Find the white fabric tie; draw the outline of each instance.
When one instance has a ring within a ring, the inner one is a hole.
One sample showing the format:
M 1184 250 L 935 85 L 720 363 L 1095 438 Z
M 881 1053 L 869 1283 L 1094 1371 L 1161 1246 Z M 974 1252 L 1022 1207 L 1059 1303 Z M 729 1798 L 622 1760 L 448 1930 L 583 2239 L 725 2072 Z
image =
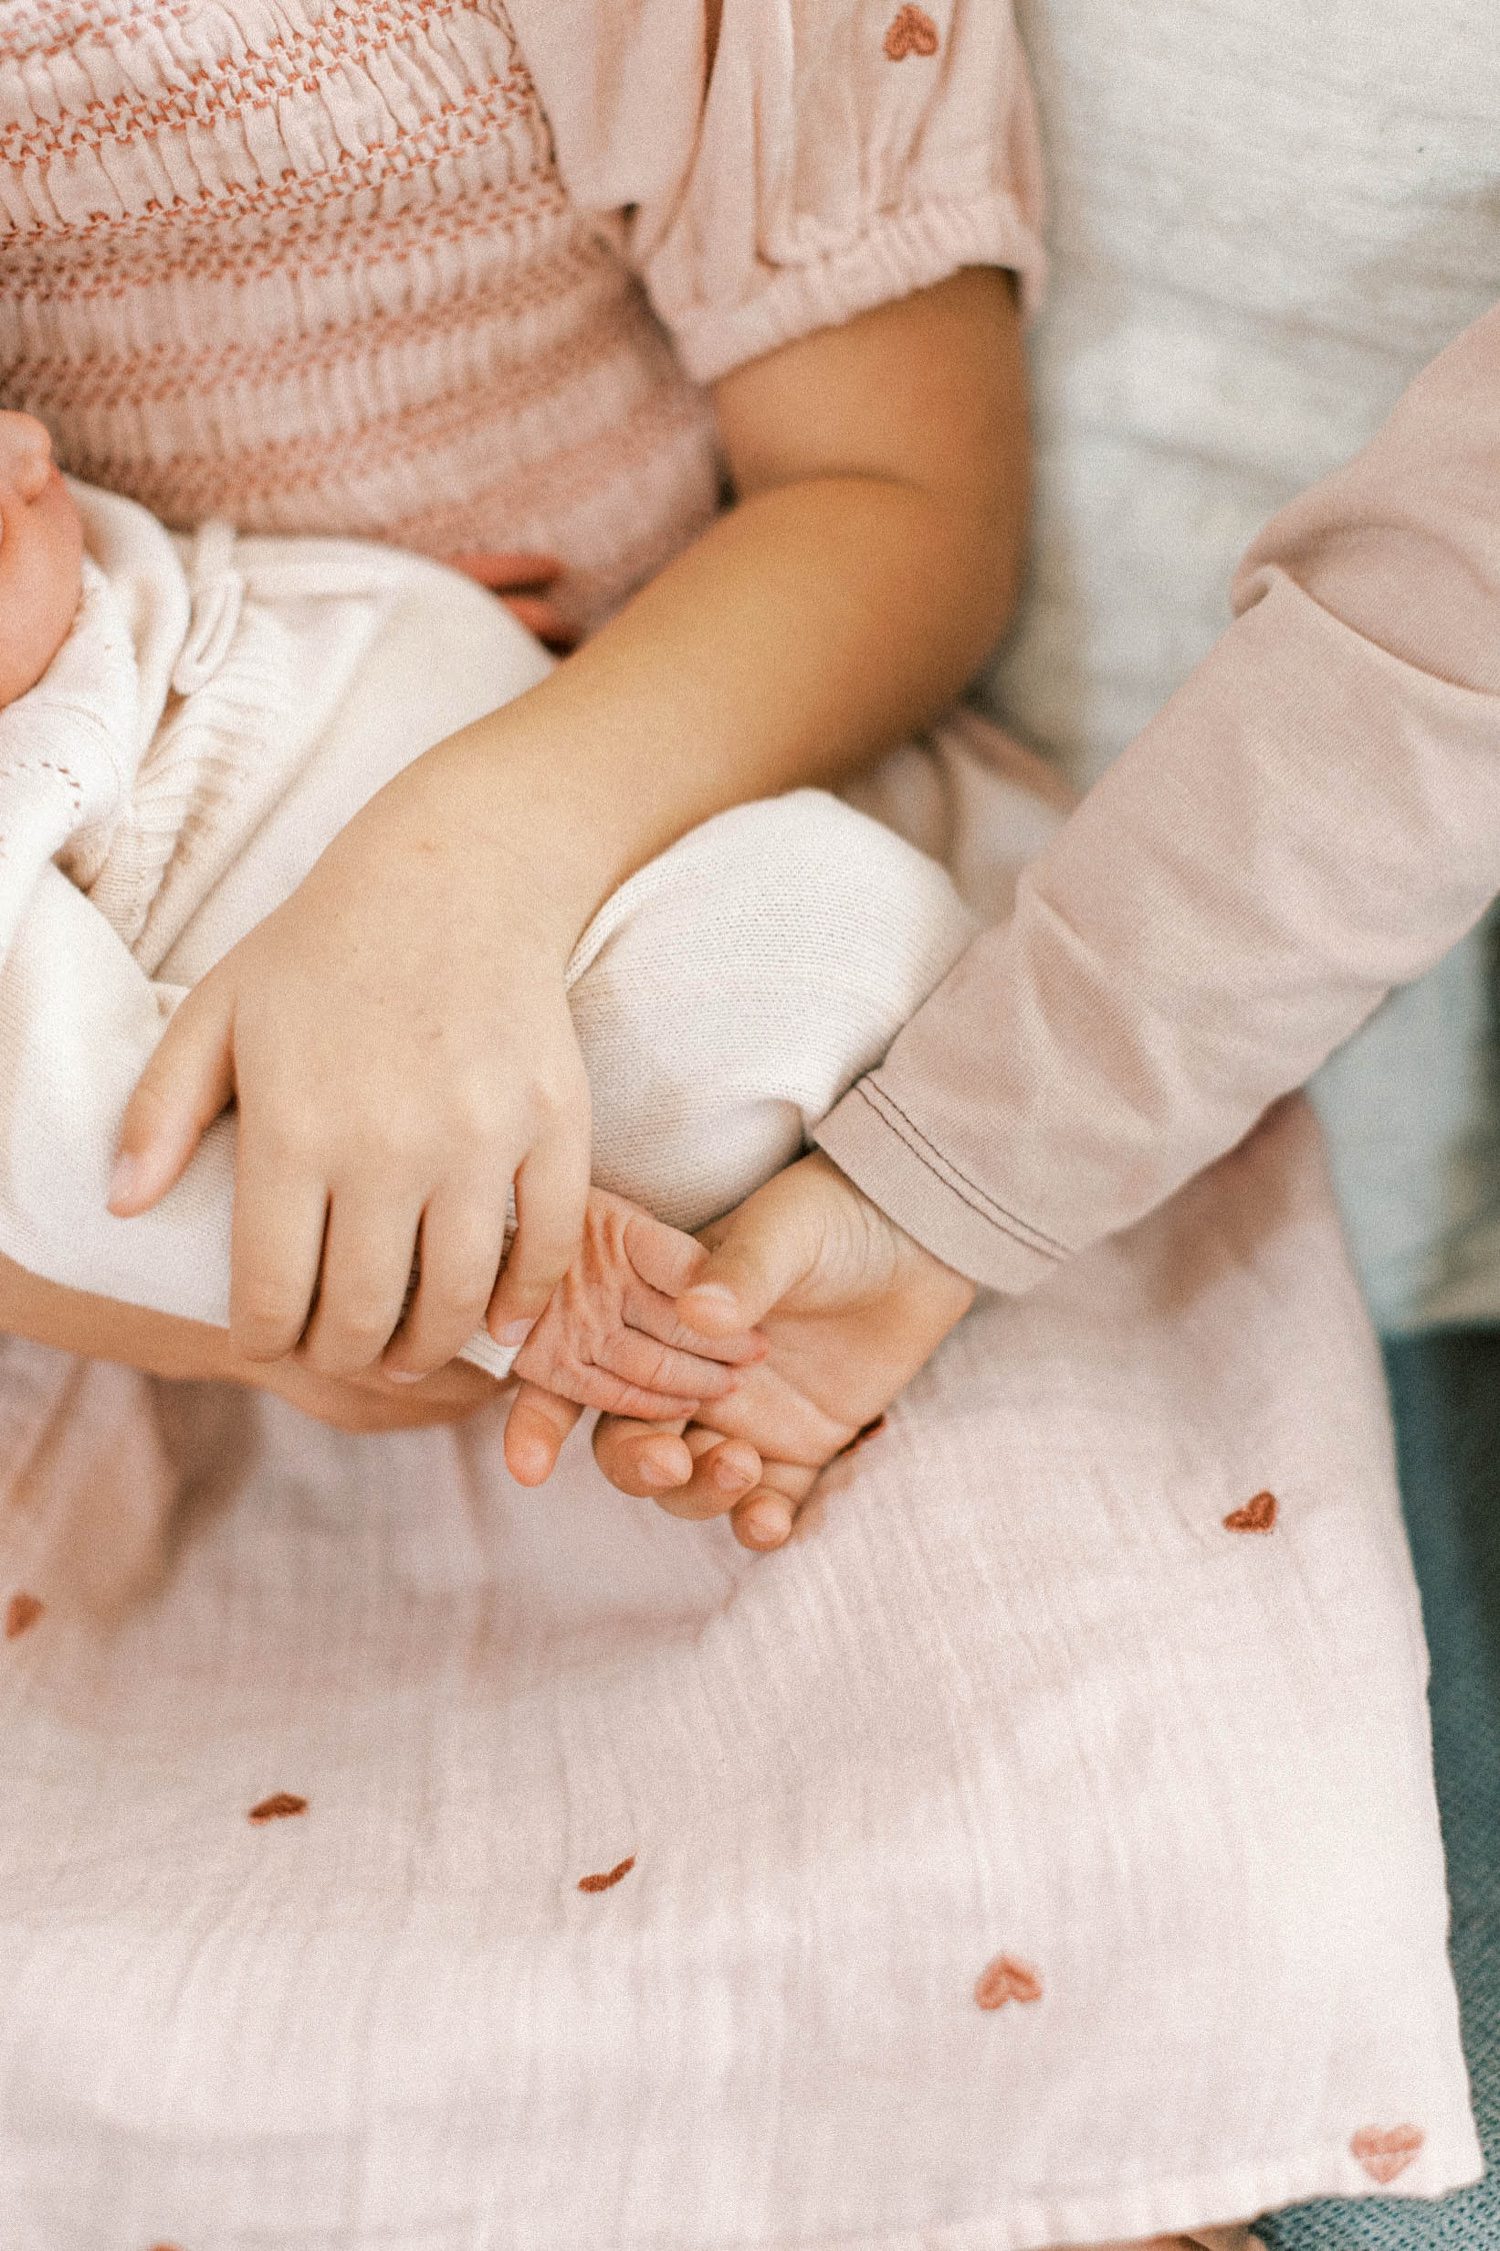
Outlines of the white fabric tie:
M 190 695 L 213 677 L 225 658 L 239 622 L 245 594 L 245 581 L 231 563 L 236 536 L 231 526 L 220 520 L 209 520 L 195 536 L 188 571 L 191 594 L 191 618 L 187 636 L 171 677 L 172 688 L 181 695 Z

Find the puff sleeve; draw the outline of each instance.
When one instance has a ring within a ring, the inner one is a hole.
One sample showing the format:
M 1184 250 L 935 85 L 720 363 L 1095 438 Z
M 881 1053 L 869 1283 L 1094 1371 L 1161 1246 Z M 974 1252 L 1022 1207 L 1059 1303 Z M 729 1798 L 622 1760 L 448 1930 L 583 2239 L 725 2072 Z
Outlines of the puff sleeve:
M 510 14 L 550 125 L 564 187 L 577 205 L 611 221 L 689 375 L 705 383 L 781 344 L 937 282 L 966 265 L 996 265 L 1018 274 L 1025 304 L 1034 303 L 1043 277 L 1041 174 L 1032 94 L 1010 7 L 1004 0 L 724 0 L 715 23 L 707 0 L 511 0 Z

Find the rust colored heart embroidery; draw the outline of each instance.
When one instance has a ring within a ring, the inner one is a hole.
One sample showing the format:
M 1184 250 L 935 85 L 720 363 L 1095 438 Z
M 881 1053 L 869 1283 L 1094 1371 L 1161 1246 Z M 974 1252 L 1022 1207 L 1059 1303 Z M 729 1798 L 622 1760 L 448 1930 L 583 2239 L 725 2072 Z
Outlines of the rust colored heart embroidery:
M 1230 1531 L 1244 1533 L 1264 1533 L 1272 1530 L 1277 1520 L 1278 1506 L 1275 1496 L 1268 1491 L 1262 1491 L 1241 1507 L 1226 1515 L 1223 1520 L 1224 1527 Z
M 303 1814 L 307 1810 L 308 1800 L 302 1796 L 286 1792 L 278 1792 L 261 1801 L 250 1810 L 247 1817 L 252 1823 L 259 1824 Z
M 1025 2004 L 1037 2002 L 1043 1995 L 1042 1980 L 1036 1971 L 1015 1958 L 1002 1954 L 989 1963 L 976 1984 L 975 1999 L 980 2009 L 995 2010 L 1012 2000 Z
M 16 1639 L 28 1631 L 44 1614 L 45 1606 L 39 1598 L 27 1592 L 16 1592 L 9 1601 L 5 1617 L 5 1635 L 7 1639 Z
M 912 55 L 931 58 L 939 51 L 940 39 L 937 27 L 932 18 L 920 6 L 906 5 L 900 9 L 888 28 L 884 42 L 884 52 L 891 61 L 901 61 Z
M 1350 2149 L 1368 2175 L 1382 2185 L 1391 2182 L 1409 2166 L 1423 2146 L 1425 2137 L 1421 2129 L 1407 2123 L 1387 2129 L 1368 2127 L 1360 2130 L 1351 2138 Z
M 579 1880 L 577 1888 L 586 1893 L 597 1893 L 607 1890 L 623 1879 L 635 1865 L 635 1856 L 631 1855 L 606 1872 L 586 1876 Z

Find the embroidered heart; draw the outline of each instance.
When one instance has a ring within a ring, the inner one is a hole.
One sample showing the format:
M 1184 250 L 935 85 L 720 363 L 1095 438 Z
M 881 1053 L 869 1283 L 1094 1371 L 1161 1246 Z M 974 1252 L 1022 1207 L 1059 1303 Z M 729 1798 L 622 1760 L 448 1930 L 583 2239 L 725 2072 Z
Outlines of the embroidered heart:
M 1360 2130 L 1351 2138 L 1350 2149 L 1368 2175 L 1381 2185 L 1391 2182 L 1409 2166 L 1423 2146 L 1426 2137 L 1422 2130 L 1408 2123 L 1387 2129 L 1368 2127 Z
M 635 1855 L 630 1855 L 607 1872 L 584 1876 L 579 1880 L 577 1888 L 585 1893 L 597 1893 L 606 1890 L 619 1882 L 635 1866 Z
M 1043 1982 L 1036 1971 L 1015 1958 L 1002 1954 L 991 1961 L 981 1975 L 975 1987 L 975 1999 L 980 2009 L 995 2010 L 1012 2000 L 1024 2004 L 1034 2003 L 1043 1996 Z
M 1270 1531 L 1276 1523 L 1278 1511 L 1277 1500 L 1269 1491 L 1262 1491 L 1241 1507 L 1226 1515 L 1223 1520 L 1224 1527 L 1232 1532 L 1261 1533 Z
M 261 1824 L 274 1820 L 300 1815 L 307 1810 L 308 1801 L 305 1797 L 286 1792 L 278 1792 L 261 1801 L 250 1810 L 247 1817 L 252 1823 Z
M 5 1637 L 14 1640 L 26 1632 L 44 1615 L 45 1605 L 38 1597 L 26 1592 L 16 1592 L 9 1601 L 5 1617 Z
M 932 18 L 919 6 L 903 5 L 888 28 L 884 42 L 884 52 L 891 61 L 901 61 L 911 55 L 930 57 L 938 52 L 940 39 L 937 27 Z

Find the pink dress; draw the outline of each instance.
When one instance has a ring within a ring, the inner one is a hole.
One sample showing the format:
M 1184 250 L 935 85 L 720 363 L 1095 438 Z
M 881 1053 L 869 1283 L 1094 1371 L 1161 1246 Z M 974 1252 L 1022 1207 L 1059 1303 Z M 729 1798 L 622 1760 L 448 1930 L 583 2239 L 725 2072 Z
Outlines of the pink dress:
M 1031 2251 L 1225 2222 L 1310 2193 L 1440 2193 L 1478 2170 L 1451 1980 L 1415 1595 L 1401 1531 L 1379 1373 L 1306 1113 L 1293 1104 L 1165 1213 L 1018 1299 L 986 1298 L 860 1451 L 837 1463 L 793 1543 L 768 1559 L 607 1491 L 580 1450 L 540 1497 L 512 1486 L 492 1409 L 459 1428 L 356 1441 L 245 1392 L 164 1384 L 0 1339 L 0 2168 L 12 2251 Z M 982 260 L 1038 276 L 1035 137 L 1013 25 L 1000 0 L 723 0 L 711 79 L 702 0 L 8 0 L 0 10 L 0 400 L 44 415 L 67 466 L 185 523 L 219 509 L 245 525 L 558 552 L 584 618 L 602 614 L 708 518 L 718 478 L 702 381 L 779 342 Z
M 639 0 L 607 10 L 530 0 L 456 8 L 430 0 L 252 0 L 229 9 L 170 0 L 12 0 L 1 23 L 0 218 L 7 242 L 0 305 L 0 397 L 49 423 L 64 467 L 185 527 L 220 512 L 242 529 L 373 535 L 439 555 L 479 547 L 557 553 L 584 619 L 616 602 L 700 530 L 718 503 L 718 465 L 704 381 L 780 342 L 980 262 L 1038 274 L 1038 176 L 1030 93 L 1007 9 L 964 5 L 896 40 L 880 7 L 727 8 L 706 109 L 703 0 Z

